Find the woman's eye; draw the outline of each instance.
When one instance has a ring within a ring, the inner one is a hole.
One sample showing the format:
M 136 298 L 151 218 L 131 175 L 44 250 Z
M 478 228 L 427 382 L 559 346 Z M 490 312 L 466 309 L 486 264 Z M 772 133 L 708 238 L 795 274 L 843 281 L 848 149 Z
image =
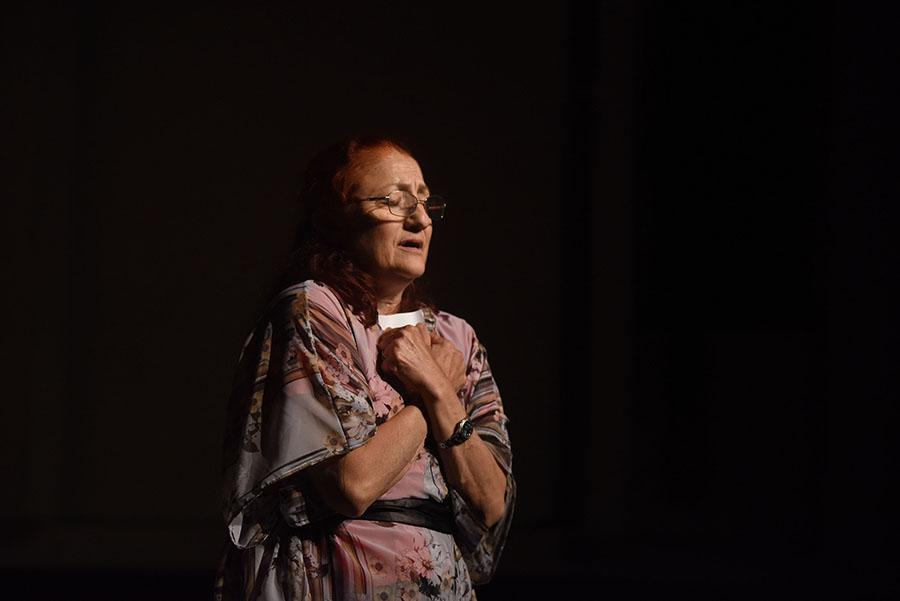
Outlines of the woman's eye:
M 407 194 L 401 193 L 397 193 L 395 194 L 391 194 L 390 199 L 390 205 L 393 207 L 409 205 L 409 199 Z

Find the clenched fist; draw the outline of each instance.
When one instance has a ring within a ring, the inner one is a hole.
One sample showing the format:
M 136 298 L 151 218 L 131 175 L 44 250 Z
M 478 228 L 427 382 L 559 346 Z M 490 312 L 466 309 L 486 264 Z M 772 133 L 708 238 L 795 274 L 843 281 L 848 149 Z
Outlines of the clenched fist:
M 425 397 L 434 397 L 449 391 L 455 394 L 464 386 L 466 377 L 466 366 L 462 354 L 447 340 L 436 333 L 429 332 L 423 323 L 415 326 L 408 326 L 386 330 L 381 336 L 377 344 L 380 355 L 380 367 L 384 373 L 397 378 L 409 392 Z
M 380 366 L 384 372 L 397 378 L 409 392 L 423 396 L 435 396 L 451 386 L 446 376 L 432 356 L 432 336 L 423 323 L 415 326 L 407 326 L 386 330 L 380 337 L 377 343 L 380 355 Z
M 454 391 L 458 393 L 463 387 L 466 381 L 466 364 L 463 356 L 452 343 L 435 332 L 431 332 L 431 355 L 442 370 L 452 386 Z

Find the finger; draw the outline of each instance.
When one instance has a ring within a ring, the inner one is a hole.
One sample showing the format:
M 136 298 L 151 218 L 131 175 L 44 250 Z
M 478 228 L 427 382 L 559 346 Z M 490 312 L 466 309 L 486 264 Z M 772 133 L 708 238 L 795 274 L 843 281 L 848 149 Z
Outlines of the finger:
M 402 329 L 392 328 L 383 332 L 378 339 L 376 343 L 376 347 L 380 350 L 384 348 L 387 345 L 391 343 L 400 336 L 402 335 Z
M 389 347 L 379 352 L 377 359 L 379 365 L 383 366 L 392 365 L 396 365 L 397 358 L 396 353 L 396 349 L 392 347 Z
M 396 369 L 396 364 L 392 357 L 385 357 L 381 363 L 384 370 L 392 374 Z
M 414 344 L 419 335 L 416 329 L 412 326 L 404 326 L 404 327 L 393 330 L 391 336 L 380 345 L 381 350 L 382 349 L 401 346 L 405 345 Z
M 427 328 L 427 327 L 424 323 L 420 323 L 415 326 L 418 333 L 425 342 L 430 346 L 431 340 L 431 332 Z
M 396 363 L 390 360 L 386 360 L 381 362 L 380 367 L 382 373 L 390 375 L 396 375 L 397 369 Z

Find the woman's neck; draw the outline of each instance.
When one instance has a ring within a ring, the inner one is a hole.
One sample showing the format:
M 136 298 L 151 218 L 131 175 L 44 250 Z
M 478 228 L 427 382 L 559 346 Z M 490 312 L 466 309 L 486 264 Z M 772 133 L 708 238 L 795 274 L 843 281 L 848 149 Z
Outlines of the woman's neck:
M 376 291 L 378 313 L 384 315 L 394 314 L 399 312 L 402 303 L 403 293 L 405 290 L 405 286 L 401 288 L 381 289 Z
M 378 313 L 384 315 L 394 314 L 398 312 L 400 308 L 402 297 L 402 293 L 395 298 L 385 299 L 379 298 L 377 305 Z

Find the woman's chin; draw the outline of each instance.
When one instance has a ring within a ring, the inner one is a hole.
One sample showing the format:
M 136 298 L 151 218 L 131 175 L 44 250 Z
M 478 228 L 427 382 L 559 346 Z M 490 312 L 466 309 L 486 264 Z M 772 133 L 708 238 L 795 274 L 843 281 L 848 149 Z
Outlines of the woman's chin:
M 417 258 L 403 261 L 400 264 L 396 265 L 392 271 L 398 277 L 412 281 L 420 277 L 424 274 L 426 266 L 426 260 Z
M 398 285 L 406 286 L 422 276 L 425 271 L 424 265 L 413 266 L 411 265 L 398 266 L 372 274 L 375 278 L 377 287 L 381 288 L 385 286 L 395 287 Z
M 423 268 L 414 270 L 407 270 L 400 276 L 402 277 L 410 282 L 410 283 L 424 275 L 425 271 L 424 266 Z
M 402 274 L 397 274 L 404 280 L 409 284 L 419 278 L 424 274 L 425 270 L 421 269 L 422 270 L 414 270 L 406 271 Z

